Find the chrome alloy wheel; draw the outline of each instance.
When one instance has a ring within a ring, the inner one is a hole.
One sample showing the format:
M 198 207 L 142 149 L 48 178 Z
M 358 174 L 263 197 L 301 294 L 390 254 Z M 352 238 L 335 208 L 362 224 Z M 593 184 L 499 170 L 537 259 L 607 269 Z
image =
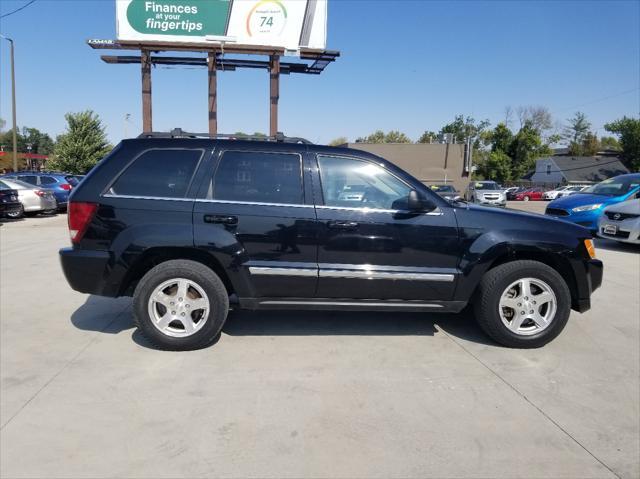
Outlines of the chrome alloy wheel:
M 210 307 L 209 299 L 201 286 L 191 280 L 183 278 L 176 278 L 164 282 L 154 289 L 148 300 L 148 313 L 152 323 L 159 331 L 168 336 L 175 337 L 188 337 L 199 331 L 205 324 L 209 315 Z
M 549 327 L 555 316 L 557 309 L 557 300 L 555 294 L 549 285 L 541 280 L 533 278 L 522 278 L 509 285 L 502 294 L 499 303 L 499 314 L 504 325 L 515 334 L 526 336 L 536 334 Z

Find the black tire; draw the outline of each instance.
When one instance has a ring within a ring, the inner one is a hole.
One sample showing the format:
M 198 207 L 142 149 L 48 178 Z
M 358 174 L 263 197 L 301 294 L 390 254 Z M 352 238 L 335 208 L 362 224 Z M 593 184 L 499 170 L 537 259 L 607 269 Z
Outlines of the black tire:
M 512 348 L 536 348 L 544 345 L 557 337 L 564 328 L 568 320 L 571 309 L 571 295 L 567 284 L 557 271 L 543 263 L 527 260 L 519 260 L 500 265 L 490 270 L 484 275 L 474 298 L 474 308 L 476 320 L 482 329 L 493 339 L 500 344 Z M 549 325 L 538 333 L 526 336 L 515 333 L 504 324 L 501 318 L 499 305 L 501 297 L 506 288 L 514 282 L 523 278 L 531 278 L 544 281 L 553 291 L 557 300 L 556 312 Z
M 13 213 L 7 213 L 6 216 L 7 218 L 12 219 L 19 219 L 23 217 L 25 213 L 24 212 L 24 208 L 21 204 L 20 206 L 20 209 L 17 211 Z
M 222 281 L 211 269 L 200 263 L 188 260 L 171 260 L 160 264 L 147 272 L 139 282 L 135 290 L 133 299 L 134 319 L 136 325 L 145 337 L 155 346 L 161 349 L 179 351 L 200 349 L 209 345 L 217 338 L 225 322 L 229 308 L 228 293 Z M 156 287 L 167 281 L 176 278 L 184 278 L 198 284 L 205 292 L 209 300 L 210 306 L 208 315 L 204 324 L 201 329 L 186 337 L 175 337 L 165 334 L 155 326 L 149 314 L 148 306 L 150 297 Z

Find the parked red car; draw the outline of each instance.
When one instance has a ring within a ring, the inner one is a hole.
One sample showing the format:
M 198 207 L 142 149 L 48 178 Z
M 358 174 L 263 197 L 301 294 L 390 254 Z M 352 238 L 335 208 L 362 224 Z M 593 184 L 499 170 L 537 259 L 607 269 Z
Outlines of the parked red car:
M 520 192 L 516 194 L 514 199 L 517 201 L 542 200 L 543 198 L 544 188 L 531 188 L 524 191 Z

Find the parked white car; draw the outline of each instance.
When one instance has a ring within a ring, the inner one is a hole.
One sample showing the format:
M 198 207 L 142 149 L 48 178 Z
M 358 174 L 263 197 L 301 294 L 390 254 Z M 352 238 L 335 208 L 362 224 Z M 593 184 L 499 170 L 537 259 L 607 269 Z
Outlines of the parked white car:
M 553 190 L 547 191 L 543 193 L 543 199 L 546 200 L 553 200 L 557 198 L 560 192 L 561 192 L 565 190 L 570 187 L 568 186 L 563 186 Z
M 563 190 L 558 192 L 558 194 L 555 198 L 559 198 L 572 195 L 580 192 L 584 190 L 590 186 L 586 185 L 573 185 L 567 187 Z
M 550 191 L 545 192 L 543 195 L 543 200 L 552 200 L 563 197 L 578 193 L 588 188 L 588 185 L 566 185 L 568 186 L 563 186 Z
M 22 210 L 15 213 L 7 214 L 7 216 L 14 219 L 19 218 L 26 214 L 49 213 L 55 213 L 57 209 L 57 202 L 53 194 L 50 190 L 39 188 L 28 183 L 19 180 L 11 179 L 4 177 L 0 177 L 0 181 L 6 184 L 9 188 L 17 190 L 18 194 L 18 198 L 22 205 Z
M 622 242 L 634 244 L 640 244 L 640 199 L 634 199 L 615 204 L 605 208 L 603 213 L 598 222 L 598 236 Z

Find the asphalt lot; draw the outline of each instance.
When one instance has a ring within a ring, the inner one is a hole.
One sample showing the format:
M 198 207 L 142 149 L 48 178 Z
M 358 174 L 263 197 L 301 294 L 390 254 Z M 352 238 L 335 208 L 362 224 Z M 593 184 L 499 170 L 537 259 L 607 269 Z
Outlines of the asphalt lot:
M 200 352 L 176 353 L 155 351 L 132 329 L 130 299 L 108 299 L 77 294 L 67 286 L 58 263 L 57 248 L 69 244 L 65 215 L 5 223 L 0 226 L 0 477 L 385 477 L 527 477 L 636 478 L 640 476 L 640 251 L 603 240 L 597 242 L 597 254 L 605 263 L 604 284 L 593 296 L 593 310 L 581 315 L 574 312 L 564 332 L 545 348 L 534 350 L 512 350 L 499 347 L 486 338 L 469 316 L 408 313 L 232 312 L 219 343 Z M 544 207 L 543 202 L 517 205 L 535 211 Z

